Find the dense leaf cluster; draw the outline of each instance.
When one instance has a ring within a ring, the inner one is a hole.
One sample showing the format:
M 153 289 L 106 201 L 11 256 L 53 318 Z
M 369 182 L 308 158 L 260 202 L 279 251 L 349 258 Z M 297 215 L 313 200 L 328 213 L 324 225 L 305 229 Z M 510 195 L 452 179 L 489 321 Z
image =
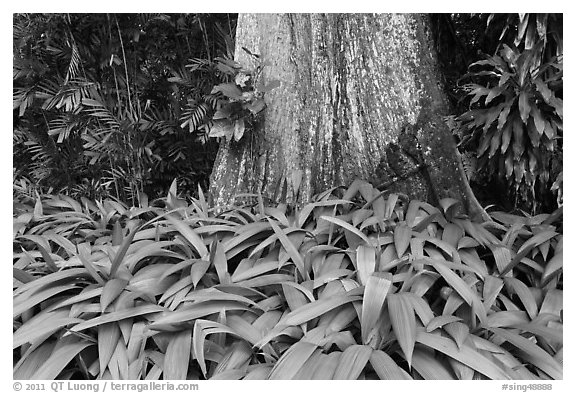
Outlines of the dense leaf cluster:
M 252 196 L 254 203 L 210 208 L 200 189 L 198 198 L 188 201 L 178 197 L 175 182 L 166 198 L 149 202 L 143 197 L 136 208 L 112 200 L 94 201 L 56 196 L 14 205 L 14 379 L 70 379 L 393 379 L 562 379 L 563 329 L 562 211 L 534 216 L 520 216 L 491 211 L 493 221 L 480 224 L 458 214 L 458 201 L 444 199 L 438 207 L 374 189 L 370 184 L 357 180 L 347 189 L 329 189 L 304 206 L 266 206 L 259 195 Z
M 227 14 L 15 14 L 13 35 L 14 123 L 14 178 L 19 191 L 32 196 L 34 190 L 41 192 L 63 192 L 69 195 L 92 198 L 110 196 L 132 203 L 142 191 L 152 196 L 167 190 L 172 179 L 177 177 L 181 185 L 191 191 L 199 184 L 206 186 L 217 146 L 201 133 L 192 133 L 209 119 L 216 104 L 200 106 L 214 85 L 224 81 L 211 62 L 217 54 L 232 56 L 235 17 Z M 197 108 L 195 124 L 187 123 L 189 107 Z M 188 62 L 198 66 L 188 71 L 184 66 Z
M 562 205 L 563 105 L 563 55 L 562 14 L 490 14 L 471 16 L 453 15 L 446 25 L 453 26 L 452 40 L 459 43 L 451 48 L 440 48 L 445 57 L 457 64 L 445 68 L 452 77 L 450 88 L 459 101 L 456 105 L 461 114 L 458 118 L 455 133 L 460 140 L 460 147 L 466 160 L 465 167 L 472 169 L 471 177 L 478 190 L 489 189 L 492 195 L 477 195 L 482 199 L 488 199 L 508 208 L 520 208 L 534 212 L 551 211 Z M 469 72 L 455 80 L 454 74 L 463 74 L 462 63 L 469 64 Z M 464 17 L 466 24 L 459 23 Z M 475 47 L 478 53 L 471 52 Z

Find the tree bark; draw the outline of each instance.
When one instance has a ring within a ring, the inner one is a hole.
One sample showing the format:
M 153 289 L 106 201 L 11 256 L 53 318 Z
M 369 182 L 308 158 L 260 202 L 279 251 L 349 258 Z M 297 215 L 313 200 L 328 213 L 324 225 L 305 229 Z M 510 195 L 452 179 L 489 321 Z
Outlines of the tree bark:
M 427 15 L 412 14 L 242 14 L 238 20 L 235 60 L 244 65 L 250 65 L 253 60 L 241 47 L 258 54 L 265 63 L 263 78 L 281 80 L 281 86 L 267 93 L 265 99 L 267 106 L 262 120 L 239 141 L 222 142 L 211 177 L 211 194 L 216 204 L 230 203 L 238 193 L 257 193 L 272 198 L 283 176 L 288 180 L 288 199 L 293 198 L 291 175 L 299 170 L 303 173 L 298 200 L 304 202 L 314 194 L 334 186 L 347 185 L 358 177 L 414 198 L 434 202 L 447 197 L 463 200 L 470 208 L 472 197 L 460 170 L 455 143 L 442 117 L 448 114 L 448 104 L 443 91 Z

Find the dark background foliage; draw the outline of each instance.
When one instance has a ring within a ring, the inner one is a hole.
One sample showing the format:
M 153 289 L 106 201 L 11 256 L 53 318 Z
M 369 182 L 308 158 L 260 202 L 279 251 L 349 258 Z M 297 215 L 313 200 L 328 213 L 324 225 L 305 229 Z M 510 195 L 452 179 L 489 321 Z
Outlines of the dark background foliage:
M 177 179 L 180 191 L 195 196 L 199 186 L 206 189 L 220 138 L 209 137 L 213 114 L 222 104 L 222 95 L 211 94 L 215 86 L 232 80 L 222 67 L 233 58 L 236 14 L 15 14 L 13 18 L 14 98 L 13 169 L 15 197 L 32 196 L 36 193 L 57 193 L 92 198 L 111 197 L 130 203 L 138 203 L 139 195 L 145 194 L 152 199 L 165 194 L 173 179 Z M 458 141 L 472 187 L 483 204 L 494 204 L 507 210 L 518 208 L 529 212 L 552 211 L 562 203 L 562 14 L 432 14 L 432 19 L 437 48 L 445 76 L 446 92 L 451 102 L 454 115 L 447 119 Z

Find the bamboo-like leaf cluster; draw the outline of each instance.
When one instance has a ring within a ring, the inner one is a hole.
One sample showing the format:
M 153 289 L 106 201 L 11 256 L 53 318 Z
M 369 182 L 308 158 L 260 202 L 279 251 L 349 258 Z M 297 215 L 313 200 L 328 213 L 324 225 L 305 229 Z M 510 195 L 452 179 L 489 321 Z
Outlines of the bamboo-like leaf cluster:
M 14 379 L 96 378 L 137 379 L 562 379 L 563 344 L 562 211 L 531 217 L 492 212 L 493 221 L 480 224 L 458 214 L 457 201 L 445 199 L 436 207 L 414 200 L 403 206 L 399 197 L 380 192 L 367 183 L 357 180 L 347 190 L 329 189 L 303 207 L 266 206 L 257 195 L 255 204 L 210 208 L 200 189 L 198 199 L 180 199 L 175 182 L 166 198 L 151 203 L 141 194 L 139 207 L 129 207 L 114 201 L 77 201 L 65 196 L 36 199 L 32 205 L 15 205 L 14 228 L 13 344 L 16 355 Z

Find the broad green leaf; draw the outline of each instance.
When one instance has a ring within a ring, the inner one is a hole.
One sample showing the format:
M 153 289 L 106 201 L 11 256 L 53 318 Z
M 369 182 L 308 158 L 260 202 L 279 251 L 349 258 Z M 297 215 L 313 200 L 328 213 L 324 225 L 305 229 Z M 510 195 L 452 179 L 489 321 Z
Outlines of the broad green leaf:
M 115 277 L 119 267 L 120 267 L 129 248 L 129 247 L 133 245 L 133 239 L 135 235 L 142 226 L 143 225 L 139 225 L 139 226 L 133 229 L 124 240 L 114 258 L 112 261 L 110 271 L 110 277 Z
M 208 259 L 209 253 L 203 241 L 200 237 L 190 226 L 183 222 L 172 216 L 166 216 L 166 220 L 172 224 L 178 231 L 194 248 L 198 252 L 200 259 Z
M 547 262 L 543 273 L 541 279 L 542 285 L 546 284 L 554 277 L 562 272 L 563 266 L 563 253 L 564 252 L 560 251 L 555 253 L 555 255 Z
M 324 314 L 329 311 L 344 304 L 354 301 L 357 301 L 363 299 L 359 296 L 340 295 L 326 299 L 317 300 L 317 301 L 309 303 L 286 315 L 279 323 L 283 325 L 299 325 Z
M 315 374 L 317 369 L 320 365 L 320 363 L 325 356 L 320 348 L 317 348 L 314 352 L 303 365 L 298 372 L 293 378 L 295 380 L 311 380 Z
M 387 297 L 388 310 L 394 333 L 410 367 L 411 364 L 411 359 L 414 348 L 416 336 L 416 328 L 414 310 L 410 301 L 406 299 L 402 293 L 397 294 L 392 294 Z
M 503 280 L 497 277 L 491 275 L 487 275 L 484 279 L 483 293 L 484 305 L 486 310 L 490 310 L 502 288 L 503 288 L 504 284 Z
M 381 350 L 373 350 L 370 356 L 370 362 L 374 370 L 378 376 L 382 380 L 409 380 L 411 379 L 408 374 L 404 372 L 390 356 Z
M 554 343 L 563 344 L 563 327 L 558 328 L 548 327 L 538 323 L 535 323 L 535 320 L 530 323 L 523 323 L 512 326 L 531 333 L 544 338 Z
M 104 314 L 98 317 L 93 318 L 77 325 L 69 329 L 74 332 L 79 332 L 88 329 L 92 327 L 101 325 L 106 323 L 119 321 L 123 319 L 130 318 L 137 316 L 160 312 L 166 310 L 163 307 L 152 304 L 145 304 L 147 305 L 138 306 L 130 309 L 126 309 Z
M 374 273 L 376 266 L 376 251 L 374 247 L 365 245 L 359 245 L 356 251 L 356 264 L 357 272 L 359 280 L 362 285 L 366 285 L 368 278 Z
M 144 349 L 147 337 L 145 334 L 146 324 L 141 321 L 132 324 L 132 327 L 128 341 L 127 350 L 127 354 L 129 361 L 133 362 L 140 358 L 141 359 L 144 352 Z
M 404 222 L 398 224 L 394 230 L 394 242 L 398 256 L 398 257 L 402 257 L 406 251 L 410 243 L 410 240 L 412 236 L 412 229 Z
M 430 307 L 429 303 L 425 299 L 410 292 L 405 292 L 401 294 L 407 301 L 411 303 L 415 313 L 420 319 L 424 325 L 428 325 L 429 322 L 434 318 L 434 314 Z
M 232 275 L 232 282 L 236 283 L 242 281 L 253 278 L 273 270 L 278 270 L 278 262 L 274 261 L 272 262 L 258 262 L 252 267 L 238 273 L 238 267 Z
M 31 296 L 25 298 L 20 301 L 20 299 L 25 296 L 15 297 L 13 303 L 13 318 L 16 318 L 22 314 L 22 313 L 32 309 L 34 307 L 40 303 L 53 297 L 54 296 L 66 291 L 77 288 L 77 284 L 69 284 L 67 285 L 62 285 L 56 286 L 39 291 L 35 293 Z M 39 280 L 35 280 L 33 283 Z
M 515 278 L 511 277 L 505 277 L 504 280 L 505 284 L 511 288 L 513 292 L 517 295 L 524 306 L 526 311 L 532 319 L 536 317 L 538 313 L 538 307 L 536 303 L 534 296 L 528 287 L 521 281 Z
M 257 304 L 253 301 L 244 296 L 239 295 L 231 293 L 224 292 L 213 287 L 204 289 L 193 291 L 188 294 L 182 301 L 189 301 L 194 302 L 194 305 L 197 305 L 203 302 L 214 301 L 233 301 L 250 304 L 256 308 L 259 308 Z
M 210 262 L 202 260 L 197 260 L 191 267 L 191 273 L 192 283 L 194 287 L 195 288 L 204 276 L 208 270 L 210 266 Z
M 104 312 L 108 306 L 108 305 L 112 303 L 124 289 L 128 283 L 126 280 L 120 279 L 110 279 L 106 284 L 103 289 L 100 301 L 102 312 Z
M 93 344 L 90 342 L 82 341 L 74 337 L 65 337 L 57 342 L 57 343 L 49 358 L 39 367 L 30 379 L 41 380 L 52 380 L 56 379 L 71 360 L 83 350 Z
M 98 357 L 100 368 L 100 376 L 102 376 L 105 371 L 116 348 L 120 339 L 120 330 L 117 323 L 113 322 L 114 323 L 106 323 L 98 326 Z
M 44 343 L 36 348 L 29 348 L 14 367 L 13 376 L 14 380 L 30 380 L 35 372 L 48 360 L 55 346 L 56 342 L 49 342 L 45 341 Z
M 367 345 L 370 341 L 370 334 L 376 327 L 377 322 L 380 316 L 385 299 L 392 285 L 392 275 L 389 273 L 376 273 L 368 278 L 365 288 L 362 305 L 361 331 L 362 335 L 362 342 Z
M 13 277 L 24 284 L 28 283 L 35 280 L 36 278 L 31 274 L 23 270 L 13 267 Z
M 356 380 L 364 369 L 372 353 L 372 348 L 364 345 L 352 345 L 345 350 L 340 357 L 339 363 L 334 373 L 333 378 L 335 380 Z
M 519 97 L 518 101 L 518 105 L 520 112 L 520 116 L 525 125 L 526 124 L 528 119 L 529 114 L 531 110 L 531 105 L 529 99 L 528 93 L 524 91 L 521 91 Z
M 459 348 L 463 348 L 462 347 L 465 341 L 468 337 L 470 332 L 468 325 L 458 321 L 453 322 L 446 323 L 443 328 L 454 340 Z
M 451 372 L 449 365 L 441 362 L 431 354 L 420 349 L 414 351 L 412 358 L 412 367 L 421 375 L 424 380 L 455 380 L 454 376 Z
M 357 236 L 362 240 L 368 245 L 372 244 L 368 238 L 360 231 L 356 228 L 354 227 L 350 224 L 338 218 L 329 216 L 322 216 L 319 218 L 330 222 L 339 226 Z
M 516 255 L 512 260 L 500 273 L 500 277 L 502 277 L 509 271 L 517 265 L 531 250 L 554 237 L 558 234 L 553 231 L 544 231 L 537 234 L 532 237 L 521 246 Z
M 478 317 L 481 323 L 486 322 L 486 311 L 478 295 L 472 291 L 466 282 L 457 275 L 441 261 L 431 260 L 430 261 L 432 265 L 442 276 L 446 281 L 472 308 L 474 312 Z
M 548 374 L 552 379 L 562 379 L 562 365 L 534 342 L 518 334 L 499 328 L 488 328 L 488 329 L 526 353 L 527 356 L 524 359 Z
M 190 362 L 191 348 L 191 342 L 192 338 L 190 330 L 184 330 L 179 332 L 171 333 L 164 360 L 164 379 L 171 380 L 183 380 L 187 379 L 189 360 Z
M 36 344 L 34 342 L 40 338 L 46 338 L 64 327 L 69 325 L 78 323 L 83 321 L 81 319 L 68 317 L 69 312 L 66 310 L 59 310 L 51 312 L 43 312 L 30 319 L 14 332 L 13 337 L 13 348 L 16 348 L 26 343 Z
M 189 306 L 182 307 L 174 311 L 166 312 L 156 318 L 149 326 L 150 329 L 155 330 L 181 330 L 178 326 L 179 324 L 188 323 L 192 323 L 197 319 L 223 311 L 238 310 L 250 310 L 250 308 L 236 301 L 209 301 L 198 304 L 193 304 Z M 148 312 L 156 312 L 149 306 L 141 306 L 144 307 L 149 307 Z M 155 310 L 166 310 L 158 306 L 157 305 Z
M 337 367 L 338 367 L 340 359 L 342 353 L 336 351 L 324 356 L 319 360 L 320 365 L 316 368 L 315 372 L 312 377 L 313 380 L 332 380 Z
M 449 323 L 454 322 L 460 321 L 463 319 L 452 315 L 442 315 L 440 316 L 434 317 L 426 326 L 426 332 L 431 332 L 438 328 L 443 326 Z
M 273 367 L 272 365 L 263 364 L 259 364 L 257 365 L 252 365 L 256 367 L 254 367 L 250 369 L 249 370 L 244 377 L 243 380 L 266 380 L 270 372 Z
M 563 309 L 563 291 L 558 289 L 552 289 L 547 291 L 547 292 L 540 308 L 540 313 L 549 313 L 560 317 Z
M 172 296 L 173 302 L 175 298 L 176 300 L 176 294 L 179 298 L 178 303 L 183 302 L 184 296 L 190 291 L 190 286 L 193 282 L 191 276 L 185 276 L 185 277 L 171 285 L 170 287 L 165 290 L 157 304 L 166 303 Z M 172 303 L 169 308 L 172 309 L 174 308 L 174 304 Z
M 192 350 L 200 366 L 205 377 L 207 373 L 206 360 L 204 351 L 206 338 L 208 335 L 224 333 L 231 334 L 240 337 L 237 332 L 234 331 L 227 326 L 217 322 L 199 319 L 194 322 L 192 341 Z M 214 343 L 208 340 L 208 344 L 214 344 Z
M 517 310 L 517 311 L 509 311 L 501 311 L 492 313 L 487 317 L 486 327 L 509 327 L 513 326 L 517 324 L 527 323 L 529 320 L 527 313 L 524 311 Z
M 303 259 L 300 253 L 296 247 L 279 226 L 271 219 L 267 218 L 267 220 L 277 236 L 285 250 L 287 251 L 297 268 L 300 273 L 304 278 L 308 278 L 308 273 L 305 268 Z
M 502 371 L 499 365 L 482 356 L 478 351 L 465 345 L 459 349 L 453 340 L 430 333 L 419 331 L 416 338 L 419 343 L 443 353 L 467 365 L 477 371 L 494 380 L 511 379 L 511 377 Z
M 106 285 L 104 280 L 99 273 L 99 269 L 97 269 L 95 265 L 90 261 L 88 257 L 83 250 L 80 250 L 80 251 L 77 255 L 86 270 L 94 280 L 102 286 Z
M 282 283 L 282 288 L 284 295 L 286 301 L 291 311 L 295 311 L 302 306 L 309 303 L 305 295 L 300 291 L 292 286 L 285 284 L 287 283 Z
M 123 236 L 122 227 L 120 221 L 116 221 L 114 224 L 112 234 L 112 246 L 119 246 L 122 244 Z
M 246 369 L 253 354 L 251 346 L 247 343 L 243 341 L 238 341 L 233 344 L 229 346 L 227 352 L 223 355 L 222 359 L 216 368 L 214 372 L 215 376 L 223 372 L 224 372 L 236 369 Z M 241 375 L 244 376 L 245 372 Z
M 228 262 L 223 248 L 221 244 L 216 240 L 213 241 L 210 253 L 210 261 L 215 267 L 219 280 L 219 282 L 225 284 L 230 282 L 230 276 L 228 272 Z
M 288 348 L 288 349 L 279 359 L 271 371 L 269 378 L 271 380 L 287 380 L 291 379 L 295 376 L 302 366 L 312 355 L 316 351 L 317 346 L 310 343 L 299 341 Z

